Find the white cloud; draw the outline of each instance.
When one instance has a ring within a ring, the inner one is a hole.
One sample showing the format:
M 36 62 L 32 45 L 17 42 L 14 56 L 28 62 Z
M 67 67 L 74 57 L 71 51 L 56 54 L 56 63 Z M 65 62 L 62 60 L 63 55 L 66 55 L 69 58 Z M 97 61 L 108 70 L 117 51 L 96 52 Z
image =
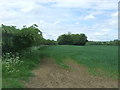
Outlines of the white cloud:
M 60 21 L 55 21 L 54 23 L 55 25 L 61 23 Z
M 96 10 L 94 11 L 88 11 L 89 14 L 96 15 L 104 14 L 106 12 L 102 10 Z
M 82 8 L 86 8 L 90 7 L 90 3 L 89 2 L 91 1 L 87 0 L 56 0 L 57 3 L 54 5 L 52 6 L 54 7 L 58 7 L 71 8 L 78 8 L 78 7 Z
M 88 15 L 84 17 L 84 20 L 91 20 L 97 18 L 93 15 Z
M 117 30 L 118 26 L 118 12 L 113 13 L 111 14 L 111 18 L 107 19 L 106 21 L 108 22 L 108 26 L 112 28 L 116 28 Z
M 56 2 L 56 4 L 52 6 L 57 7 L 73 8 L 81 8 L 85 9 L 90 8 L 100 10 L 104 10 L 117 9 L 117 5 L 119 0 L 52 0 Z
M 108 28 L 104 28 L 100 30 L 103 32 L 108 32 L 112 30 L 113 29 Z
M 4 2 L 4 4 L 8 3 L 12 4 L 10 3 L 15 3 L 19 2 L 17 3 L 24 2 L 22 4 L 26 3 L 26 2 L 28 3 L 33 2 L 42 4 L 40 3 L 55 3 L 51 6 L 55 7 L 59 7 L 72 8 L 82 8 L 87 9 L 87 8 L 102 9 L 108 10 L 112 9 L 116 9 L 117 7 L 118 1 L 120 0 L 1 0 L 2 5 Z
M 77 25 L 81 23 L 77 22 L 75 24 Z
M 117 17 L 118 15 L 118 11 L 114 13 L 113 12 L 111 16 L 113 17 Z
M 93 34 L 99 36 L 103 36 L 107 35 L 107 33 L 101 32 L 96 32 Z
M 110 3 L 110 0 L 109 1 L 107 0 L 103 1 L 101 0 L 101 2 L 96 2 L 94 8 L 94 9 L 101 10 L 106 10 L 117 9 L 118 8 L 117 3 L 119 2 L 115 1 L 111 1 Z
M 117 4 L 118 0 L 0 0 L 0 12 L 1 10 L 0 17 L 0 23 L 3 24 L 1 23 L 8 25 L 15 25 L 19 27 L 23 25 L 31 25 L 35 23 L 39 25 L 42 32 L 46 32 L 47 33 L 43 33 L 45 37 L 46 38 L 55 39 L 61 34 L 69 32 L 69 31 L 73 33 L 83 33 L 87 34 L 88 38 L 92 40 L 105 40 L 113 38 L 115 38 L 116 33 L 118 24 L 117 21 L 117 14 L 118 16 L 117 8 Z M 89 25 L 89 21 L 88 20 L 93 23 L 93 25 Z M 81 11 L 82 11 L 83 9 L 83 13 L 78 12 Z M 99 20 L 99 15 L 101 15 L 101 17 Z M 97 25 L 95 21 L 98 20 Z M 79 11 L 75 11 L 76 8 Z M 107 18 L 104 18 L 105 14 Z M 110 12 L 111 10 L 115 12 Z M 108 37 L 110 34 L 110 38 Z M 115 33 L 114 34 L 114 35 L 111 34 Z M 108 36 L 106 35 L 107 33 L 108 35 Z M 79 18 L 80 15 L 80 20 Z

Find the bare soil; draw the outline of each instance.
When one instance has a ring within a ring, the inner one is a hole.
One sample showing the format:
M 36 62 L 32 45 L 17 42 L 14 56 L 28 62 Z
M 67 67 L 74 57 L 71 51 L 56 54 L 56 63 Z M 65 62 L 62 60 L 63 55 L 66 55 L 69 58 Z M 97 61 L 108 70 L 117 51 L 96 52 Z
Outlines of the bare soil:
M 44 58 L 46 59 L 43 59 L 38 69 L 34 70 L 33 72 L 35 75 L 35 77 L 32 77 L 29 82 L 27 82 L 25 86 L 27 87 L 25 88 L 118 88 L 118 81 L 116 80 L 112 80 L 114 79 L 100 77 L 91 75 L 87 72 L 87 68 L 79 65 L 73 61 L 71 60 L 67 61 L 67 64 L 72 68 L 68 69 L 65 69 L 60 66 L 53 61 L 55 60 Z

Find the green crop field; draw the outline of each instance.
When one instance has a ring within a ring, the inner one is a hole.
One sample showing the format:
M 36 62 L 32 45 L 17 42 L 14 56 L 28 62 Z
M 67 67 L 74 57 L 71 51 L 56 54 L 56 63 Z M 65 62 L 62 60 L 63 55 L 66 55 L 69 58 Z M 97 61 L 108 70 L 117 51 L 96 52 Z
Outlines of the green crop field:
M 49 46 L 41 49 L 40 47 L 40 54 L 42 58 L 47 57 L 55 59 L 58 64 L 66 68 L 68 67 L 68 66 L 64 64 L 64 60 L 72 59 L 73 60 L 77 62 L 78 64 L 83 65 L 89 68 L 88 69 L 88 70 L 91 74 L 96 75 L 107 76 L 113 78 L 117 78 L 118 74 L 118 47 L 116 46 L 93 46 L 95 45 L 91 46 L 78 46 L 60 45 L 62 46 L 58 45 L 60 46 Z M 97 72 L 97 70 L 100 70 L 100 72 Z
M 65 61 L 68 60 L 73 60 L 77 63 L 84 66 L 88 68 L 88 72 L 92 75 L 94 75 L 111 78 L 116 79 L 118 78 L 118 47 L 116 46 L 104 46 L 100 45 L 96 46 L 92 45 L 93 46 L 81 46 L 63 45 L 57 45 L 55 46 L 45 46 L 33 47 L 28 50 L 29 51 L 24 51 L 24 54 L 19 59 L 20 61 L 24 61 L 20 64 L 14 64 L 14 62 L 10 65 L 9 63 L 9 67 L 13 68 L 15 71 L 11 73 L 8 73 L 6 70 L 5 63 L 3 63 L 3 69 L 2 67 L 3 73 L 2 72 L 3 77 L 2 81 L 3 87 L 4 88 L 12 88 L 10 87 L 19 88 L 17 87 L 21 88 L 24 87 L 25 82 L 20 82 L 23 81 L 28 81 L 29 79 L 29 77 L 33 77 L 34 75 L 31 71 L 39 66 L 39 62 L 40 64 L 43 57 L 44 58 L 51 58 L 55 60 L 57 64 L 66 69 L 70 69 L 70 66 L 66 65 Z M 6 69 L 9 71 L 11 71 L 11 69 Z M 16 72 L 16 70 L 19 70 L 19 72 Z M 18 58 L 13 58 L 16 59 Z M 52 59 L 48 59 L 50 60 Z

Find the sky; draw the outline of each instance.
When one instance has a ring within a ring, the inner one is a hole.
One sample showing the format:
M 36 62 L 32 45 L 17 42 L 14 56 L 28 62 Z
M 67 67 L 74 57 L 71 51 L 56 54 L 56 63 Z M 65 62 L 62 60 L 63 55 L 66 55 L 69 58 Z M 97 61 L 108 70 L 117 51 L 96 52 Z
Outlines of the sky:
M 29 26 L 33 24 L 37 24 L 39 27 L 39 28 L 43 33 L 43 37 L 47 39 L 56 40 L 60 34 L 66 34 L 69 32 L 74 33 L 72 34 L 80 33 L 78 34 L 83 33 L 87 35 L 88 40 L 95 41 L 108 41 L 116 39 L 118 39 L 118 1 L 120 0 L 0 0 L 0 24 L 11 25 L 17 26 L 17 28 L 22 28 L 23 25 L 25 25 Z

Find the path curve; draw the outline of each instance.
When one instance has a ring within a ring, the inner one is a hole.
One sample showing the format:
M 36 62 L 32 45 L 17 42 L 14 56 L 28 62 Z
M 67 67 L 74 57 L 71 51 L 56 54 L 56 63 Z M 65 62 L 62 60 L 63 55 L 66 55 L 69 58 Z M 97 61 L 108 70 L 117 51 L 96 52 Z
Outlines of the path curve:
M 70 70 L 62 68 L 51 59 L 46 58 L 42 60 L 39 68 L 35 70 L 33 70 L 33 72 L 35 75 L 35 77 L 32 77 L 29 82 L 27 82 L 25 86 L 27 87 L 25 88 L 116 88 L 118 87 L 118 83 L 117 80 L 113 80 L 108 78 L 106 78 L 95 76 L 90 75 L 86 70 L 87 70 L 87 68 L 79 65 L 74 62 L 75 61 L 70 60 L 70 61 L 66 63 L 71 66 L 71 69 Z

